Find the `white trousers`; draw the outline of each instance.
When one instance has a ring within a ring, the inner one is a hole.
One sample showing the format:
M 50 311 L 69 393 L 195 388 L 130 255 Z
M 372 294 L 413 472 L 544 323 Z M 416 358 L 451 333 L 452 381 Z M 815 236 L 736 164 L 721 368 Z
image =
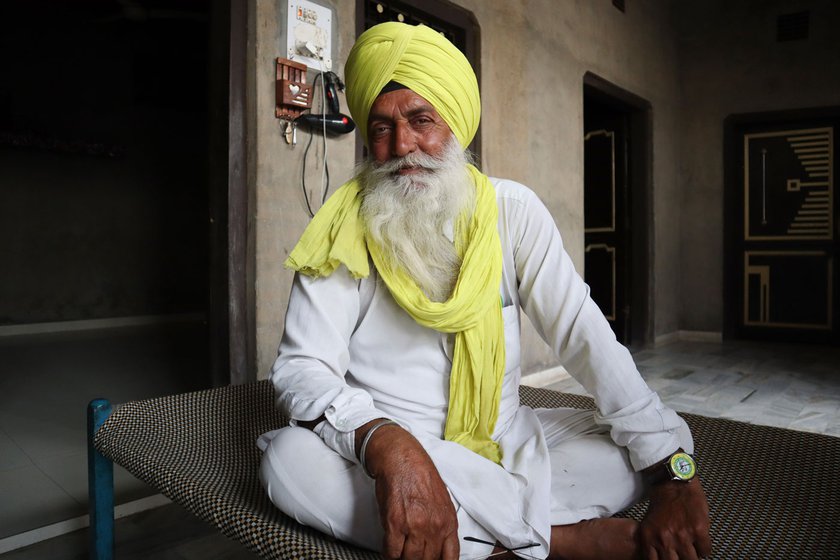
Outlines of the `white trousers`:
M 316 434 L 304 428 L 288 427 L 274 433 L 265 450 L 260 471 L 261 480 L 272 502 L 282 511 L 299 522 L 340 540 L 376 551 L 381 550 L 383 535 L 373 481 L 363 471 L 360 466 L 345 459 L 326 446 Z M 580 520 L 611 516 L 641 500 L 644 491 L 641 476 L 632 469 L 625 449 L 615 445 L 603 428 L 595 424 L 592 411 L 572 409 L 540 409 L 535 412 L 543 426 L 551 464 L 551 525 L 574 524 Z M 481 558 L 492 551 L 486 546 L 462 540 L 467 535 L 495 542 L 495 538 L 478 525 L 453 498 L 458 517 L 461 559 Z M 680 439 L 688 450 L 692 447 L 688 427 L 684 425 Z

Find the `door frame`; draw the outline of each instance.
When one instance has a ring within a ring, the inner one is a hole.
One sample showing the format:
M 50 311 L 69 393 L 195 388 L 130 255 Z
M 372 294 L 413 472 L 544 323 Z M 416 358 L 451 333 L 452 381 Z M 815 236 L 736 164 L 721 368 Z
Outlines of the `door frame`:
M 630 247 L 632 258 L 630 263 L 629 278 L 630 285 L 627 294 L 627 302 L 631 307 L 630 331 L 625 345 L 636 351 L 654 340 L 654 295 L 652 245 L 654 237 L 653 225 L 652 140 L 652 107 L 650 102 L 590 72 L 583 75 L 582 102 L 588 95 L 613 106 L 627 114 L 628 124 L 627 184 L 629 203 L 628 211 L 632 232 Z
M 212 0 L 210 64 L 212 74 L 209 86 L 210 116 L 209 204 L 208 231 L 210 242 L 208 321 L 211 382 L 213 386 L 244 383 L 256 380 L 254 301 L 254 261 L 248 227 L 250 194 L 247 179 L 247 120 L 246 116 L 248 48 L 249 3 L 227 0 Z
M 253 239 L 249 239 L 250 201 L 252 196 L 249 190 L 247 174 L 247 69 L 249 64 L 248 31 L 251 4 L 230 0 L 229 95 L 228 136 L 229 140 L 228 167 L 228 253 L 227 257 L 229 365 L 230 369 L 229 382 L 234 385 L 256 380 L 255 272 L 255 258 L 253 248 Z
M 835 124 L 840 131 L 840 106 L 828 106 L 811 108 L 749 113 L 731 114 L 723 120 L 724 136 L 723 148 L 724 178 L 723 204 L 724 208 L 723 291 L 724 316 L 722 328 L 723 339 L 738 339 L 738 318 L 742 310 L 743 300 L 737 274 L 741 269 L 743 256 L 734 241 L 741 232 L 735 212 L 739 207 L 739 200 L 742 194 L 743 167 L 738 164 L 740 157 L 736 154 L 736 150 L 742 150 L 740 136 L 746 127 L 763 126 L 773 127 L 786 125 L 799 126 L 805 121 L 834 120 Z M 836 318 L 840 312 L 840 298 L 836 297 L 833 304 Z M 840 201 L 835 200 L 835 216 L 840 216 Z M 837 223 L 835 225 L 835 245 L 840 242 Z M 834 343 L 840 336 L 840 328 L 835 326 Z M 788 340 L 788 335 L 784 333 L 778 335 L 781 340 Z M 838 281 L 835 275 L 835 293 Z

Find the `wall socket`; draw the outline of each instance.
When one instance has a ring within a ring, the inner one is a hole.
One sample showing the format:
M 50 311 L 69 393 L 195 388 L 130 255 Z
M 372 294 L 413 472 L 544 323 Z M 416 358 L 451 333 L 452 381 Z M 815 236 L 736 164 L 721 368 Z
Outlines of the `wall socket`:
M 330 70 L 332 66 L 332 42 L 333 16 L 332 9 L 315 3 L 309 0 L 288 0 L 287 20 L 287 58 L 306 65 L 314 69 Z

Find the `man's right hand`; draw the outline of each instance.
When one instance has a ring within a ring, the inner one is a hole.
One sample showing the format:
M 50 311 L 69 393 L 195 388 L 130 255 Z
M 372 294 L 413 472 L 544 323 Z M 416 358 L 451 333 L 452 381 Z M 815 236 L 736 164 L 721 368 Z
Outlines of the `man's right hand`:
M 459 553 L 459 544 L 457 531 L 457 516 L 448 491 L 431 459 L 416 439 L 407 431 L 396 425 L 386 425 L 378 429 L 371 438 L 366 449 L 366 465 L 375 479 L 376 495 L 379 506 L 381 522 L 385 531 L 382 554 L 387 559 L 457 560 Z M 356 437 L 357 446 L 369 428 L 378 421 L 373 421 L 359 428 Z

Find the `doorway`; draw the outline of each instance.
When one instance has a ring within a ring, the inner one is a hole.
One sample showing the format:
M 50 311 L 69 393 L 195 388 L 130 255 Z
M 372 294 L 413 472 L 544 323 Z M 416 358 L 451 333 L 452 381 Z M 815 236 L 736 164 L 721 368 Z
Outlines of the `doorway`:
M 0 19 L 8 24 L 0 38 L 0 53 L 7 78 L 0 83 L 0 165 L 4 180 L 0 195 L 0 251 L 5 273 L 0 276 L 0 455 L 0 486 L 5 489 L 0 507 L 0 539 L 87 514 L 85 406 L 91 398 L 105 397 L 117 402 L 210 387 L 228 382 L 228 365 L 211 342 L 214 321 L 226 319 L 227 293 L 211 289 L 211 279 L 227 270 L 212 264 L 226 261 L 224 240 L 213 238 L 213 218 L 227 216 L 227 51 L 230 9 L 226 2 L 82 0 L 18 0 L 2 3 Z M 152 490 L 117 468 L 115 473 L 118 504 L 147 496 Z M 214 220 L 225 229 L 227 219 Z
M 611 326 L 619 342 L 629 347 L 641 347 L 651 339 L 649 304 L 650 298 L 648 255 L 650 197 L 649 103 L 591 74 L 584 77 L 584 200 L 585 260 L 584 277 L 594 301 L 598 304 Z
M 836 266 L 838 251 L 838 207 L 835 165 L 839 154 L 837 136 L 840 131 L 840 109 L 794 111 L 757 115 L 735 115 L 726 120 L 726 279 L 726 335 L 735 338 L 822 343 L 836 343 L 840 338 L 838 323 L 838 272 Z

